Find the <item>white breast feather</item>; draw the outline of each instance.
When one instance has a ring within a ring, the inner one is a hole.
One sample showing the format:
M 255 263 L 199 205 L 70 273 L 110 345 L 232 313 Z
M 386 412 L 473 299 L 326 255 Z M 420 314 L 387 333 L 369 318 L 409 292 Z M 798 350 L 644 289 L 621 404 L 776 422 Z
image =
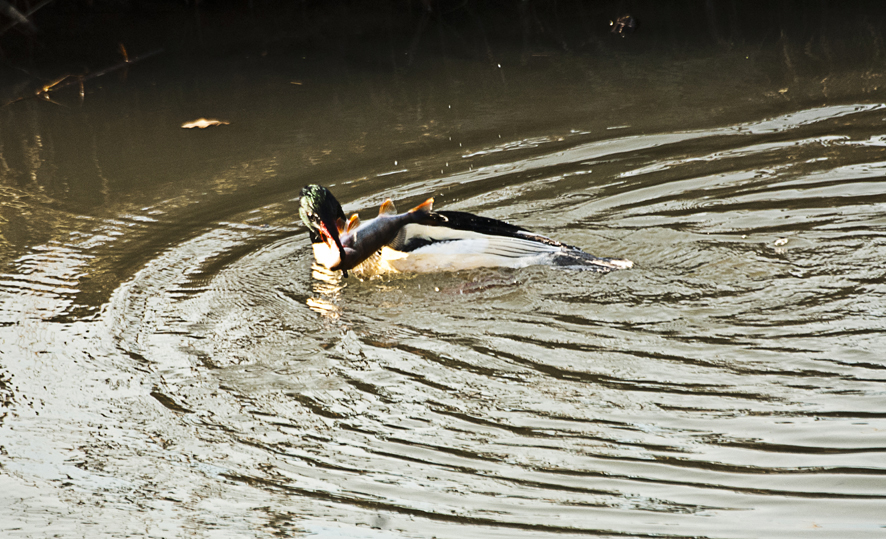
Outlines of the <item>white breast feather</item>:
M 312 246 L 314 257 L 317 262 L 327 268 L 331 268 L 339 263 L 341 259 L 340 254 L 337 249 L 332 249 L 327 243 L 314 243 Z

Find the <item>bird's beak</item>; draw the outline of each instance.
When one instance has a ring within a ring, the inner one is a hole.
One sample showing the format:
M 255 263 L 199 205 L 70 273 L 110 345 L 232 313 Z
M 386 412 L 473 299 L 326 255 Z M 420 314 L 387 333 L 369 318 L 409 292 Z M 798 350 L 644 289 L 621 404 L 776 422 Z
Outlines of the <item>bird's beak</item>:
M 338 224 L 335 218 L 330 216 L 321 217 L 320 229 L 321 237 L 328 243 L 334 244 L 338 251 L 340 256 L 340 260 L 339 264 L 343 263 L 345 259 L 345 251 L 340 238 Z

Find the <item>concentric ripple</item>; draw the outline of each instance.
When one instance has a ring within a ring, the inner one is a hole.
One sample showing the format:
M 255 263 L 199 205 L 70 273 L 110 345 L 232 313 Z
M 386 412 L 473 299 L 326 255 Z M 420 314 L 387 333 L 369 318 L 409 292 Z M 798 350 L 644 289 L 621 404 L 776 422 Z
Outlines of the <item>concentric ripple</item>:
M 274 533 L 380 537 L 511 537 L 524 536 L 739 537 L 878 536 L 886 525 L 886 364 L 884 360 L 886 196 L 882 105 L 846 105 L 807 110 L 764 121 L 711 130 L 593 139 L 588 133 L 538 139 L 463 155 L 468 170 L 431 181 L 396 186 L 399 199 L 445 191 L 451 208 L 479 212 L 544 233 L 597 255 L 632 258 L 636 268 L 603 276 L 544 267 L 388 278 L 363 282 L 312 272 L 308 239 L 300 228 L 264 231 L 227 222 L 161 253 L 116 292 L 102 315 L 115 348 L 157 376 L 151 394 L 179 425 L 155 434 L 181 460 L 196 463 L 234 515 Z M 370 209 L 372 200 L 351 200 L 348 208 Z

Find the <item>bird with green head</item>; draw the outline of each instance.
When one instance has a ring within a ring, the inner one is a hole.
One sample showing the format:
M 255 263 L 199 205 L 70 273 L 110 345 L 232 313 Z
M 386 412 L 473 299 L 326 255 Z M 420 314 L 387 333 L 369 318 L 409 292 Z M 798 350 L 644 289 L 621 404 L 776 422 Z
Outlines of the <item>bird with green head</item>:
M 343 261 L 346 255 L 339 236 L 339 227 L 345 222 L 345 215 L 340 204 L 328 189 L 319 185 L 306 185 L 301 192 L 301 196 L 299 214 L 303 222 L 307 226 L 312 243 L 326 243 L 331 248 L 337 249 Z

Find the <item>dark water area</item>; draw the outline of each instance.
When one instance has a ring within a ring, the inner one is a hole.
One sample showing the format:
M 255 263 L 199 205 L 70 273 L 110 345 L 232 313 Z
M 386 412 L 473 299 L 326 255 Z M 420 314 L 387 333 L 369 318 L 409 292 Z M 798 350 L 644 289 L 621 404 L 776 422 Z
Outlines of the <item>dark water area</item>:
M 0 536 L 9 537 L 335 537 L 351 538 L 510 537 L 882 537 L 886 530 L 886 278 L 886 46 L 886 11 L 877 3 L 581 3 L 575 2 L 429 3 L 275 3 L 181 5 L 162 3 L 48 5 L 32 18 L 41 34 L 9 31 L 0 36 L 0 432 Z M 327 185 L 350 213 L 370 217 L 387 196 L 406 209 L 433 195 L 436 207 L 499 218 L 602 256 L 633 259 L 634 268 L 604 275 L 545 267 L 345 279 L 313 270 L 310 240 L 297 215 L 299 191 L 307 182 Z M 630 11 L 640 25 L 625 37 L 610 31 L 609 21 Z M 63 75 L 88 74 L 79 82 L 24 100 Z M 121 41 L 130 57 L 163 51 L 95 78 L 88 75 L 121 64 Z M 228 124 L 185 130 L 181 124 L 206 117 Z

